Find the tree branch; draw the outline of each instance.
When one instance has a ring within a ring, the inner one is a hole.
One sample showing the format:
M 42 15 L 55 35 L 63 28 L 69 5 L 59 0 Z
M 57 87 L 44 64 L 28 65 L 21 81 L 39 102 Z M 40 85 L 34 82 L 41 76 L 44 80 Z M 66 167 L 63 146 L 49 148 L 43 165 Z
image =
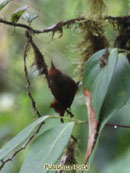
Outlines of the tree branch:
M 36 30 L 29 26 L 25 24 L 19 23 L 15 23 L 2 19 L 0 19 L 0 23 L 1 23 L 12 26 L 17 27 L 18 27 L 22 28 L 27 29 L 35 33 L 36 32 L 38 32 L 38 30 Z
M 43 121 L 42 123 L 40 123 L 38 127 L 34 133 L 32 133 L 34 134 L 30 136 L 22 146 L 23 147 L 21 147 L 14 152 L 10 157 L 5 160 L 1 160 L 2 165 L 1 163 L 0 167 L 0 170 L 4 167 L 7 162 L 12 161 L 15 156 L 21 151 L 25 149 L 27 146 L 38 133 L 39 132 L 41 128 L 44 123 Z
M 33 33 L 38 34 L 52 32 L 54 32 L 58 30 L 61 30 L 63 26 L 66 26 L 67 28 L 71 25 L 76 23 L 77 22 L 83 21 L 87 19 L 86 18 L 82 16 L 83 17 L 79 17 L 64 21 L 61 21 L 56 24 L 53 25 L 49 27 L 37 30 L 38 29 L 34 29 L 28 25 L 20 23 L 15 23 L 5 20 L 1 18 L 0 20 L 0 24 L 1 23 L 12 26 L 21 28 L 26 29 L 33 32 Z M 118 17 L 110 16 L 106 16 L 105 15 L 104 20 L 118 20 L 130 18 L 130 15 L 126 15 L 128 16 L 116 16 Z
M 112 21 L 118 20 L 116 21 L 120 20 L 124 20 L 130 18 L 130 15 L 125 15 L 127 16 L 116 16 L 118 17 L 112 16 L 105 16 L 105 18 L 103 19 L 110 20 L 114 20 Z
M 70 19 L 71 20 L 62 21 L 47 28 L 45 28 L 38 30 L 34 29 L 31 27 L 25 24 L 19 23 L 14 23 L 9 21 L 3 20 L 5 19 L 0 19 L 0 23 L 1 23 L 12 26 L 17 27 L 23 28 L 31 31 L 36 34 L 44 33 L 53 32 L 58 31 L 56 30 L 61 30 L 62 27 L 65 26 L 68 28 L 70 25 L 74 24 L 79 21 L 85 20 L 85 18 L 83 17 L 76 17 L 78 18 Z
M 27 53 L 29 46 L 29 41 L 27 41 L 27 43 L 25 47 L 23 59 L 24 59 L 24 68 L 25 76 L 27 83 L 27 92 L 32 104 L 33 109 L 37 116 L 40 117 L 41 117 L 41 115 L 38 109 L 37 108 L 35 100 L 34 100 L 30 90 L 30 81 L 28 76 L 28 72 L 26 62 Z

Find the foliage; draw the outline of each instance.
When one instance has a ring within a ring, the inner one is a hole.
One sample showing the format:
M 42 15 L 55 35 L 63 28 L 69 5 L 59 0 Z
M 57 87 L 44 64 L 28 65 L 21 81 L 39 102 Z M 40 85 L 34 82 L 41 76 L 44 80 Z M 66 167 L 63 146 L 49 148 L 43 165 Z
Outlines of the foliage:
M 34 8 L 22 1 L 15 3 L 5 0 L 0 5 L 1 15 L 7 16 L 9 19 L 0 18 L 0 23 L 10 26 L 7 28 L 16 27 L 12 37 L 9 39 L 8 35 L 12 35 L 12 30 L 2 30 L 6 37 L 1 37 L 1 41 L 4 45 L 7 41 L 6 48 L 0 48 L 1 59 L 0 57 L 0 73 L 1 77 L 0 96 L 0 161 L 0 168 L 4 173 L 27 172 L 48 172 L 45 169 L 45 164 L 87 164 L 90 168 L 90 173 L 107 172 L 113 173 L 123 168 L 121 162 L 126 165 L 122 172 L 127 173 L 129 166 L 125 157 L 129 159 L 129 133 L 130 91 L 130 67 L 129 63 L 130 51 L 129 33 L 130 15 L 125 16 L 113 17 L 111 15 L 127 15 L 123 11 L 128 11 L 128 7 L 125 2 L 118 2 L 101 0 L 83 1 L 83 4 L 77 0 L 71 0 L 63 1 L 57 0 L 52 3 L 52 0 L 46 1 L 29 1 L 35 6 Z M 59 115 L 55 116 L 53 111 L 49 106 L 53 97 L 50 91 L 50 79 L 48 76 L 48 69 L 52 60 L 60 70 L 65 71 L 82 85 L 76 95 L 71 110 L 65 109 L 70 115 L 74 114 L 74 118 L 62 117 L 65 123 L 61 123 Z M 37 120 L 32 115 L 32 107 L 38 118 Z M 8 7 L 9 10 L 8 15 L 4 13 Z M 117 6 L 116 10 L 112 11 L 113 6 Z M 75 72 L 76 67 L 81 69 Z M 27 84 L 27 95 L 25 90 Z M 8 53 L 4 57 L 4 52 Z M 8 75 L 8 81 L 5 76 Z M 109 16 L 104 12 L 108 12 Z M 83 16 L 79 16 L 82 12 Z M 23 60 L 24 62 L 24 70 L 23 67 Z M 22 74 L 25 73 L 25 78 Z M 22 53 L 24 55 L 22 60 Z
M 4 1 L 0 3 L 0 10 L 1 10 L 11 1 L 9 0 L 4 0 Z
M 16 10 L 11 16 L 11 20 L 13 23 L 17 23 L 20 18 L 25 11 L 27 10 L 28 6 L 23 6 L 25 7 L 21 7 Z

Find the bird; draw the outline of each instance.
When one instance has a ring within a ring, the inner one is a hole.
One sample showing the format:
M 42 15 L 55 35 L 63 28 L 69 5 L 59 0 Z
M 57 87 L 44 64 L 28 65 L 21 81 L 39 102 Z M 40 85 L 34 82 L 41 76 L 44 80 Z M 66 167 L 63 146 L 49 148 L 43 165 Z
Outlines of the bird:
M 60 70 L 56 68 L 53 62 L 51 62 L 51 67 L 48 72 L 49 84 L 50 89 L 54 97 L 54 99 L 50 106 L 51 107 L 62 117 L 63 117 L 65 112 L 69 113 L 72 118 L 73 116 L 73 115 L 70 110 L 70 107 L 72 103 L 76 93 L 78 89 L 78 83 L 77 83 L 69 76 L 64 73 Z M 63 122 L 63 120 L 61 117 L 61 122 Z

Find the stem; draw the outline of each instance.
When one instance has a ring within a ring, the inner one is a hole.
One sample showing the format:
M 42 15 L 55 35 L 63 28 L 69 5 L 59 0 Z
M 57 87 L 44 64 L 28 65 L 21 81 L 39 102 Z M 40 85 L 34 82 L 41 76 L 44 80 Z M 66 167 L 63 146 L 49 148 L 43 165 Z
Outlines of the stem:
M 106 126 L 109 126 L 117 128 L 121 127 L 122 128 L 130 128 L 130 126 L 128 125 L 115 124 L 111 123 L 107 123 Z
M 30 90 L 30 81 L 28 76 L 28 72 L 26 62 L 27 52 L 29 47 L 29 43 L 27 40 L 27 43 L 25 47 L 23 59 L 24 59 L 24 68 L 25 76 L 27 83 L 27 92 L 32 104 L 33 109 L 36 114 L 38 118 L 42 116 L 41 115 L 38 109 L 37 108 L 35 100 L 34 100 Z

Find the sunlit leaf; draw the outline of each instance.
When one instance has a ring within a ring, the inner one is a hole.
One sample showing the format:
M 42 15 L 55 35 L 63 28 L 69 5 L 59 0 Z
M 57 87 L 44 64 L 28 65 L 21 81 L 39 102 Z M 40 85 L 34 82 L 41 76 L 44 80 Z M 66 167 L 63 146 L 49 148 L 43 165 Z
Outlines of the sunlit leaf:
M 30 18 L 30 23 L 37 18 L 38 18 L 38 15 L 37 14 L 33 16 Z
M 16 23 L 17 23 L 20 18 L 26 10 L 27 10 L 28 6 L 24 6 L 19 8 L 11 15 L 11 22 Z
M 26 12 L 26 13 L 23 14 L 22 17 L 25 21 L 29 23 L 30 21 L 30 14 Z
M 23 14 L 22 17 L 27 23 L 31 24 L 33 20 L 34 20 L 39 16 L 37 14 L 31 17 L 29 13 L 28 14 L 27 12 Z
M 48 164 L 54 164 L 61 155 L 65 147 L 68 143 L 74 126 L 74 123 L 72 122 L 70 123 L 66 123 L 58 125 L 46 131 L 37 138 L 31 146 L 29 153 L 27 157 L 24 161 L 24 162 L 20 171 L 20 173 L 26 173 L 24 172 L 33 173 L 37 173 L 46 172 L 49 170 L 45 170 L 45 165 Z
M 4 1 L 0 3 L 0 10 L 1 10 L 12 0 L 4 0 Z

